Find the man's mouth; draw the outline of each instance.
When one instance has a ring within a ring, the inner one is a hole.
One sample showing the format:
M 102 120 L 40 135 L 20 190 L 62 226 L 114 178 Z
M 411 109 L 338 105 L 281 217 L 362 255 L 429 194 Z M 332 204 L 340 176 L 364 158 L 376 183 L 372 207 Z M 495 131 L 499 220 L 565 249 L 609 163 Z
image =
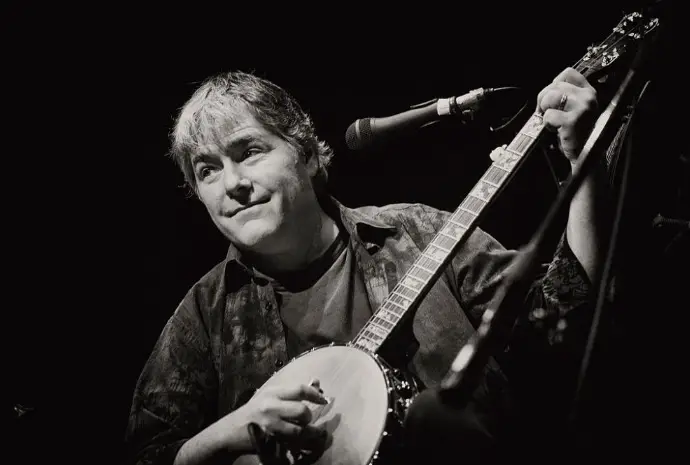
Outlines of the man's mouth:
M 238 213 L 242 211 L 257 205 L 263 204 L 268 202 L 268 199 L 262 199 L 264 200 L 259 200 L 251 202 L 247 204 L 237 208 L 226 214 L 225 216 L 229 217 L 233 217 L 234 216 Z

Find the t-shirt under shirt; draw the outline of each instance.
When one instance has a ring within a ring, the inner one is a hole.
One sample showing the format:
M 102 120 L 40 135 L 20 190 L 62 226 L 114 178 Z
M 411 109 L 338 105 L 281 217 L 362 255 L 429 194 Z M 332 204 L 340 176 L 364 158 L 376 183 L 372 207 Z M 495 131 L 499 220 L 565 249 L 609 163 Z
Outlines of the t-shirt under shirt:
M 269 278 L 273 284 L 280 300 L 281 318 L 286 329 L 288 357 L 292 358 L 313 347 L 331 343 L 344 343 L 352 340 L 372 315 L 372 310 L 366 293 L 364 281 L 357 271 L 352 249 L 346 233 L 341 232 L 333 243 L 322 256 L 303 270 L 283 274 Z

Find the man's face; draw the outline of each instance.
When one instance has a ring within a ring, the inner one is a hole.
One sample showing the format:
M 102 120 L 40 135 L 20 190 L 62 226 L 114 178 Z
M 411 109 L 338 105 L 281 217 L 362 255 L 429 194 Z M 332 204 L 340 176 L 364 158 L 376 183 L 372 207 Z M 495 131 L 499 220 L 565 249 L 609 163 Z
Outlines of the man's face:
M 318 206 L 311 182 L 311 177 L 318 167 L 315 156 L 310 157 L 310 162 L 306 165 L 295 148 L 267 129 L 246 111 L 224 126 L 218 143 L 207 143 L 191 158 L 197 182 L 197 193 L 217 227 L 237 248 L 257 253 L 274 253 L 282 251 L 293 243 L 292 235 L 303 233 L 300 229 L 300 218 Z

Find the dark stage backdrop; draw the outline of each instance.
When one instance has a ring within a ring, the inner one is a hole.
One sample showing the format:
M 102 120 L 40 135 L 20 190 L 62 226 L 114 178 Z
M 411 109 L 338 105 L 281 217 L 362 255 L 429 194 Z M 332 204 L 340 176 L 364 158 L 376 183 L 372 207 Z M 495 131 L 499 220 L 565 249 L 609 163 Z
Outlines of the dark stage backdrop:
M 34 362 L 37 349 L 24 341 L 10 401 L 34 408 L 21 424 L 19 444 L 30 448 L 34 437 L 55 434 L 66 419 L 77 418 L 79 423 L 72 447 L 108 451 L 93 462 L 104 463 L 117 458 L 135 382 L 158 334 L 190 286 L 225 255 L 227 245 L 198 200 L 187 195 L 180 172 L 166 155 L 174 116 L 199 83 L 211 74 L 234 69 L 256 72 L 289 90 L 313 117 L 321 137 L 333 146 L 336 156 L 330 172 L 330 188 L 335 196 L 348 206 L 397 202 L 421 202 L 453 211 L 490 164 L 489 153 L 495 147 L 510 142 L 535 107 L 535 97 L 562 69 L 575 63 L 590 45 L 602 41 L 634 2 L 612 1 L 581 1 L 577 7 L 560 2 L 541 3 L 516 2 L 468 7 L 465 1 L 448 11 L 436 10 L 417 17 L 419 24 L 390 15 L 381 24 L 371 20 L 338 26 L 338 10 L 314 21 L 266 25 L 250 14 L 241 28 L 228 18 L 227 34 L 223 34 L 224 23 L 207 11 L 204 21 L 214 18 L 213 34 L 205 35 L 203 24 L 172 23 L 149 33 L 160 46 L 147 51 L 148 66 L 132 65 L 128 84 L 142 87 L 146 104 L 121 103 L 142 133 L 127 136 L 147 141 L 123 145 L 129 177 L 120 179 L 117 187 L 131 201 L 119 207 L 104 265 L 108 278 L 98 282 L 98 316 L 80 319 L 90 330 L 72 327 L 67 343 L 82 349 L 72 360 L 81 377 L 61 382 L 56 374 L 50 385 L 67 383 L 68 398 L 51 388 Z M 412 133 L 376 149 L 356 153 L 346 149 L 344 137 L 348 125 L 358 118 L 391 115 L 429 99 L 463 94 L 476 87 L 520 86 L 522 92 L 506 93 L 482 110 L 478 120 L 465 124 L 449 121 Z M 556 185 L 543 153 L 535 152 L 480 225 L 508 247 L 518 247 L 529 239 L 556 195 Z M 526 101 L 526 108 L 508 128 L 492 131 L 516 113 Z M 564 168 L 560 159 L 551 159 L 557 169 Z

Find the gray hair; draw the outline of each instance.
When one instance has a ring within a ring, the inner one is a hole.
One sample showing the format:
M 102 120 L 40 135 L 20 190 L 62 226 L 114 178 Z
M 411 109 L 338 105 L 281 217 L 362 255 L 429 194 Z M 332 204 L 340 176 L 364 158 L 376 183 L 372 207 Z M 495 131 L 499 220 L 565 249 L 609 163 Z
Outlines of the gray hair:
M 180 110 L 171 134 L 171 149 L 169 153 L 183 173 L 187 185 L 195 192 L 197 186 L 190 157 L 198 150 L 200 145 L 217 138 L 222 127 L 229 121 L 233 121 L 240 112 L 247 111 L 263 125 L 294 147 L 306 161 L 313 155 L 318 155 L 319 169 L 313 180 L 317 193 L 325 188 L 328 177 L 327 169 L 333 157 L 333 151 L 326 142 L 319 140 L 310 116 L 304 111 L 294 97 L 282 88 L 271 82 L 255 75 L 239 71 L 234 71 L 215 75 L 205 80 Z

